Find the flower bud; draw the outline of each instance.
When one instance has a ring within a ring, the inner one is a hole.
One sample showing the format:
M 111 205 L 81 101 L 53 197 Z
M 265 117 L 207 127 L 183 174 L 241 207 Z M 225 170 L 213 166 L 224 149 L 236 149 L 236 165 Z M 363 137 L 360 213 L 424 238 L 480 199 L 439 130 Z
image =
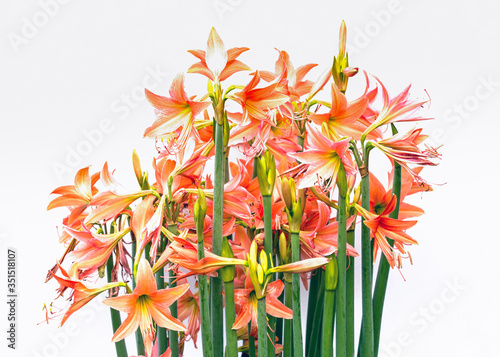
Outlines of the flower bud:
M 262 196 L 271 196 L 273 192 L 276 175 L 276 169 L 274 156 L 267 150 L 261 157 L 255 159 L 258 180 Z
M 290 259 L 290 253 L 287 241 L 285 234 L 281 231 L 279 238 L 279 252 L 281 264 L 285 264 L 289 263 Z
M 266 254 L 264 250 L 261 250 L 260 257 L 260 264 L 265 272 L 266 271 L 268 270 L 268 259 Z
M 335 255 L 336 254 L 332 254 L 331 258 L 325 267 L 325 289 L 331 291 L 336 289 L 338 280 L 338 266 L 337 259 Z
M 258 281 L 261 285 L 264 284 L 264 272 L 262 267 L 259 263 L 259 265 L 257 265 L 257 273 Z

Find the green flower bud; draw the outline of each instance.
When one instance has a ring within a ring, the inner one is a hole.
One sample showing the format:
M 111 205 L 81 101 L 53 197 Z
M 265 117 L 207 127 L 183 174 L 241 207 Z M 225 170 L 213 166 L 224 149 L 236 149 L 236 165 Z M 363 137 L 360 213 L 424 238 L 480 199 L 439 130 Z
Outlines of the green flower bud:
M 336 289 L 338 280 L 338 266 L 337 259 L 334 253 L 333 255 L 332 253 L 331 260 L 326 264 L 325 269 L 325 289 L 331 291 Z

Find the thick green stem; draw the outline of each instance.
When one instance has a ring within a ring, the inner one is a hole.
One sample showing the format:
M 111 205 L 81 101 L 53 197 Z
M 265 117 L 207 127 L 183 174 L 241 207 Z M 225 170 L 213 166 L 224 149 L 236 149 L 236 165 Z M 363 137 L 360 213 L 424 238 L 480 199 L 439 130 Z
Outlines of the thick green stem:
M 268 345 L 267 326 L 266 301 L 266 297 L 257 300 L 258 320 L 258 355 L 261 357 L 263 356 L 266 357 L 268 356 L 268 350 L 267 343 Z
M 351 357 L 355 355 L 355 317 L 354 310 L 355 288 L 354 281 L 355 283 L 354 268 L 354 258 L 349 256 L 347 263 L 348 267 L 346 273 L 346 308 L 347 312 L 346 319 L 346 350 L 347 356 Z M 355 224 L 347 230 L 347 243 L 354 247 L 355 239 Z
M 249 322 L 248 325 L 248 332 L 249 350 L 249 356 L 252 357 L 256 357 L 255 344 L 255 337 L 251 335 L 251 330 L 252 330 L 251 326 L 251 322 Z
M 215 155 L 214 178 L 213 220 L 212 231 L 213 229 L 212 252 L 220 257 L 222 250 L 223 196 L 224 175 L 225 167 L 225 160 L 223 146 L 223 123 L 214 122 L 215 130 Z M 219 357 L 223 356 L 223 322 L 224 320 L 223 313 L 222 280 L 220 274 L 216 277 L 211 277 L 210 281 L 211 289 L 211 321 L 213 337 L 213 348 L 215 357 Z
M 301 315 L 300 292 L 300 274 L 293 274 L 292 281 L 292 288 L 293 310 L 293 350 L 294 357 L 303 357 L 303 349 L 302 326 Z M 291 235 L 292 262 L 300 261 L 300 243 L 299 232 L 292 232 Z
M 308 303 L 307 307 L 306 330 L 306 339 L 305 343 L 306 355 L 308 355 L 308 353 L 311 341 L 311 333 L 312 333 L 314 317 L 315 317 L 314 313 L 316 309 L 318 297 L 319 289 L 320 278 L 319 273 L 322 269 L 316 269 L 311 273 L 311 277 L 309 285 Z
M 333 357 L 333 323 L 335 307 L 335 290 L 325 290 L 325 300 L 323 313 L 322 328 L 322 357 Z M 312 357 L 314 354 L 311 354 Z
M 362 308 L 363 312 L 362 323 L 362 330 L 360 336 L 360 344 L 359 349 L 361 353 L 357 355 L 364 357 L 373 357 L 374 353 L 373 326 L 372 290 L 372 255 L 370 230 L 366 225 L 362 224 L 361 240 L 362 245 L 361 249 L 362 269 Z M 369 211 L 370 207 L 369 198 L 369 175 L 367 161 L 368 157 L 365 157 L 364 169 L 362 173 L 361 191 L 362 207 Z
M 207 278 L 205 275 L 199 275 L 198 280 L 201 326 L 203 357 L 212 357 L 213 355 L 212 336 L 210 322 L 209 293 Z M 198 256 L 198 261 L 205 257 L 204 249 L 203 232 L 204 220 L 199 219 L 196 223 Z
M 284 342 L 283 346 L 284 348 L 283 353 L 283 357 L 292 357 L 293 335 L 292 320 L 288 319 L 284 319 Z M 285 273 L 285 306 L 293 310 L 292 288 L 291 273 Z
M 159 354 L 163 354 L 167 349 L 168 348 L 167 333 L 167 329 L 159 326 L 157 328 L 157 336 L 158 340 Z M 157 288 L 158 290 L 166 288 L 165 287 L 164 274 L 164 269 L 159 270 L 155 275 L 156 279 Z
M 380 337 L 384 303 L 390 269 L 390 265 L 383 255 L 381 255 L 373 297 L 373 312 L 374 334 L 374 355 L 378 357 L 378 352 Z M 401 192 L 401 166 L 395 162 L 394 167 L 393 189 L 392 193 L 397 197 L 397 203 L 394 211 L 389 214 L 390 219 L 391 218 L 397 219 L 399 215 L 399 211 Z M 391 239 L 389 243 L 392 247 L 394 243 Z
M 325 288 L 324 269 L 317 269 L 316 274 L 317 285 L 316 288 L 317 292 L 315 295 L 311 305 L 313 305 L 308 313 L 308 321 L 309 319 L 309 312 L 312 316 L 311 323 L 310 339 L 308 347 L 306 344 L 306 356 L 317 356 L 319 352 L 320 339 L 322 335 L 323 313 L 324 309 L 325 297 Z M 312 289 L 312 286 L 309 288 Z
M 226 329 L 226 340 L 227 346 L 226 357 L 237 357 L 238 353 L 237 338 L 237 331 L 232 329 L 233 323 L 234 325 L 236 315 L 235 312 L 234 287 L 234 280 L 229 282 L 224 282 L 225 299 Z
M 275 336 L 277 336 L 277 343 L 283 345 L 283 318 L 277 318 L 276 321 L 276 329 Z M 284 294 L 282 293 L 278 298 L 278 300 L 282 303 L 284 303 Z M 279 280 L 283 280 L 283 273 L 278 273 L 278 278 Z
M 110 309 L 113 331 L 114 334 L 121 325 L 121 319 L 119 311 L 112 308 Z M 115 346 L 117 357 L 128 357 L 127 348 L 126 349 L 125 339 L 115 342 Z M 112 255 L 111 254 L 106 264 L 106 268 L 107 278 L 108 282 L 112 282 L 112 272 L 114 264 Z M 113 288 L 110 292 L 110 297 L 113 297 Z
M 140 329 L 137 329 L 135 332 L 136 341 L 137 355 L 145 355 L 145 349 L 143 340 L 142 335 Z M 134 257 L 136 256 L 137 242 L 135 239 L 132 242 L 132 267 L 134 267 L 135 261 Z M 132 274 L 132 288 L 135 289 L 136 285 L 134 274 Z
M 179 344 L 178 331 L 170 330 L 169 333 L 169 340 L 171 352 L 171 356 L 175 357 L 180 355 L 179 354 Z M 170 270 L 169 273 L 169 287 L 172 288 L 177 286 L 177 285 L 174 281 L 176 278 L 174 271 Z M 177 302 L 174 302 L 170 307 L 170 311 L 172 316 L 176 319 L 178 315 L 177 312 Z
M 273 243 L 272 220 L 272 196 L 266 196 L 263 196 L 264 218 L 264 249 L 267 255 L 271 259 L 273 259 Z M 268 330 L 269 338 L 273 343 L 268 343 L 268 353 L 270 356 L 274 356 L 274 348 L 275 324 L 276 320 L 273 316 L 269 315 L 268 317 L 269 321 L 269 326 Z M 274 274 L 272 274 L 270 280 L 272 283 L 275 279 Z
M 346 199 L 339 189 L 338 204 L 339 208 L 338 215 L 339 219 L 338 230 L 338 251 L 337 249 L 338 271 L 337 300 L 336 311 L 336 346 L 337 356 L 341 357 L 346 356 L 346 244 L 347 238 L 346 215 Z

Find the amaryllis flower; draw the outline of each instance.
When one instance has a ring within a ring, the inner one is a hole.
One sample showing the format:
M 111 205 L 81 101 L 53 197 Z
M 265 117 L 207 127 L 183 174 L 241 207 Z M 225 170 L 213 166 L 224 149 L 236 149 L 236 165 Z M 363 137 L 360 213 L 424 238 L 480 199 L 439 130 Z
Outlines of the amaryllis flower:
M 107 299 L 103 301 L 104 304 L 127 314 L 127 318 L 125 320 L 117 330 L 112 338 L 112 342 L 119 341 L 131 334 L 139 327 L 141 331 L 147 355 L 151 355 L 153 342 L 155 338 L 155 328 L 153 321 L 159 326 L 176 331 L 185 331 L 186 327 L 181 321 L 173 317 L 170 312 L 169 306 L 179 299 L 189 288 L 189 284 L 184 284 L 173 288 L 157 290 L 156 282 L 150 264 L 143 258 L 139 265 L 137 277 L 137 284 L 133 293 Z
M 250 50 L 246 47 L 234 48 L 225 51 L 224 44 L 220 37 L 214 28 L 212 28 L 207 43 L 207 51 L 197 50 L 192 50 L 188 51 L 201 61 L 193 65 L 188 69 L 188 73 L 196 73 L 203 74 L 211 80 L 216 82 L 225 80 L 226 79 L 233 74 L 240 71 L 251 70 L 248 66 L 236 59 L 241 53 Z
M 417 221 L 405 221 L 397 219 L 389 218 L 388 214 L 394 210 L 396 205 L 397 196 L 393 196 L 386 208 L 379 214 L 372 213 L 355 204 L 356 209 L 365 219 L 364 224 L 370 229 L 372 238 L 374 239 L 374 243 L 373 260 L 375 261 L 377 254 L 379 248 L 382 252 L 391 266 L 394 267 L 396 262 L 394 251 L 388 242 L 387 238 L 394 240 L 394 245 L 401 254 L 405 254 L 404 245 L 418 244 L 416 240 L 415 240 L 404 231 L 416 225 Z
M 336 139 L 345 136 L 350 137 L 358 140 L 367 127 L 363 122 L 359 120 L 362 115 L 365 111 L 368 105 L 368 99 L 363 95 L 355 101 L 348 103 L 346 97 L 338 88 L 335 84 L 331 84 L 331 107 L 329 113 L 319 114 L 312 114 L 308 116 L 313 122 L 321 126 L 324 122 L 331 135 Z M 374 137 L 380 137 L 381 133 L 377 131 L 374 133 Z
M 177 279 L 181 279 L 190 276 L 198 274 L 204 275 L 213 273 L 221 268 L 226 266 L 243 265 L 248 263 L 244 260 L 233 258 L 227 258 L 219 256 L 205 249 L 205 258 L 198 260 L 198 254 L 197 245 L 185 239 L 176 236 L 173 243 L 168 246 L 175 252 L 169 254 L 168 260 L 173 263 L 178 264 L 182 267 L 189 270 L 190 272 L 178 277 Z
M 369 196 L 370 200 L 370 212 L 377 214 L 380 214 L 384 211 L 391 201 L 393 195 L 392 192 L 392 187 L 386 190 L 382 184 L 375 176 L 373 173 L 370 173 L 369 178 L 369 184 L 370 192 Z M 406 192 L 402 190 L 401 192 L 398 219 L 404 219 L 413 217 L 417 217 L 425 213 L 422 209 L 416 206 L 403 202 L 406 196 Z
M 251 280 L 247 277 L 246 282 L 246 289 L 235 289 L 235 304 L 238 308 L 238 313 L 231 329 L 237 330 L 251 322 L 253 326 L 257 326 L 257 296 Z M 268 284 L 265 294 L 266 304 L 266 313 L 279 318 L 292 319 L 293 315 L 292 310 L 287 307 L 278 300 L 278 298 L 284 290 L 284 284 L 280 279 Z
M 253 77 L 243 90 L 232 95 L 231 98 L 233 99 L 241 105 L 243 110 L 243 120 L 242 125 L 246 125 L 250 117 L 258 119 L 264 119 L 269 115 L 270 111 L 289 101 L 289 96 L 278 92 L 276 89 L 277 87 L 277 83 L 275 83 L 263 88 L 256 88 L 256 87 L 260 81 L 260 75 L 258 71 L 256 71 Z
M 379 79 L 375 77 L 380 84 L 381 85 L 383 101 L 384 102 L 383 107 L 376 118 L 368 128 L 363 132 L 362 138 L 366 137 L 371 132 L 377 128 L 384 125 L 396 122 L 409 121 L 426 120 L 431 118 L 423 118 L 417 115 L 416 113 L 421 106 L 427 102 L 427 100 L 423 101 L 411 101 L 409 98 L 409 92 L 411 85 L 410 85 L 398 95 L 392 99 L 389 99 L 389 95 L 384 85 Z
M 437 164 L 429 160 L 440 156 L 435 149 L 427 149 L 422 151 L 418 146 L 421 143 L 428 137 L 421 134 L 422 128 L 418 129 L 413 129 L 406 133 L 399 133 L 389 138 L 378 141 L 373 141 L 372 144 L 383 152 L 386 156 L 404 166 L 409 173 L 413 172 L 408 168 L 407 164 L 424 165 L 428 165 L 433 166 Z
M 304 80 L 304 78 L 311 69 L 317 66 L 317 64 L 306 64 L 295 69 L 289 57 L 289 54 L 285 51 L 278 50 L 279 54 L 278 60 L 276 61 L 274 73 L 266 71 L 261 71 L 260 74 L 262 79 L 268 82 L 277 81 L 278 85 L 277 90 L 285 94 L 289 95 L 292 101 L 299 100 L 300 97 L 308 93 L 313 86 L 313 82 L 308 80 Z
M 199 300 L 199 296 L 197 291 L 194 295 L 189 288 L 188 291 L 182 296 L 181 296 L 177 302 L 178 316 L 179 320 L 183 321 L 188 318 L 188 324 L 186 334 L 181 343 L 184 343 L 190 336 L 196 349 L 197 347 L 197 339 L 199 331 L 201 327 L 201 322 Z M 186 280 L 182 280 L 178 283 L 186 283 Z
M 299 189 L 317 185 L 321 185 L 328 189 L 335 185 L 342 164 L 347 176 L 355 175 L 356 170 L 347 150 L 349 145 L 349 139 L 340 140 L 336 142 L 329 139 L 311 125 L 308 124 L 307 132 L 308 134 L 304 152 L 289 153 L 288 155 L 300 161 L 302 164 L 294 168 L 292 172 L 298 172 L 303 171 L 303 175 L 300 178 L 297 187 Z
M 193 128 L 194 118 L 211 104 L 208 102 L 203 102 L 191 100 L 184 90 L 184 74 L 179 74 L 174 79 L 169 91 L 170 97 L 165 97 L 154 94 L 146 89 L 146 97 L 155 109 L 157 120 L 145 131 L 144 136 L 154 138 L 156 137 L 167 136 L 182 126 L 183 129 L 177 140 L 183 147 Z
M 89 174 L 89 168 L 87 167 L 79 170 L 76 175 L 74 181 L 74 185 L 67 185 L 56 188 L 51 194 L 58 194 L 60 196 L 53 199 L 48 205 L 47 210 L 50 210 L 57 207 L 68 207 L 71 212 L 68 218 L 67 224 L 70 225 L 84 212 L 89 205 L 93 197 L 97 193 L 97 189 L 94 186 L 101 176 L 99 172 L 91 176 Z
M 67 319 L 75 312 L 84 306 L 101 293 L 110 289 L 126 285 L 125 283 L 119 282 L 109 283 L 101 287 L 95 288 L 89 288 L 80 280 L 69 275 L 63 267 L 57 264 L 62 277 L 57 275 L 51 271 L 49 272 L 57 281 L 60 285 L 59 291 L 61 295 L 68 288 L 73 290 L 72 295 L 72 304 L 66 311 L 61 321 L 60 325 L 63 326 Z
M 317 209 L 313 211 L 309 209 L 310 204 L 306 204 L 304 217 L 307 218 L 302 222 L 300 232 L 301 250 L 302 256 L 308 258 L 327 257 L 336 252 L 338 244 L 338 221 L 330 219 L 332 209 L 324 203 L 318 200 L 317 205 Z M 357 257 L 359 255 L 355 249 L 350 245 L 346 243 L 346 254 L 353 257 Z M 347 224 L 348 228 L 354 222 L 355 216 L 348 218 Z
M 69 234 L 79 242 L 75 249 L 69 255 L 74 262 L 70 270 L 70 275 L 75 276 L 79 270 L 86 270 L 86 276 L 105 264 L 115 248 L 126 234 L 130 233 L 130 227 L 110 234 L 100 234 L 92 231 L 85 226 L 83 226 L 81 231 L 75 230 L 69 227 L 64 227 L 68 234 Z

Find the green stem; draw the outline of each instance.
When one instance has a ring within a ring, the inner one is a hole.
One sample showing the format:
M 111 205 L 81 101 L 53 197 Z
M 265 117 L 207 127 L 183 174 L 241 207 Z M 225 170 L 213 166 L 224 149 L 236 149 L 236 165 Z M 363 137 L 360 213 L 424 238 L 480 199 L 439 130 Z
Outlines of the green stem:
M 292 279 L 292 288 L 293 310 L 293 349 L 294 357 L 303 357 L 303 352 L 302 325 L 301 318 L 300 291 L 300 274 L 293 274 Z M 291 232 L 292 263 L 300 260 L 300 243 L 299 232 Z
M 248 324 L 248 332 L 249 350 L 249 356 L 252 357 L 256 357 L 255 344 L 255 337 L 251 335 L 251 320 Z
M 333 323 L 335 307 L 335 290 L 325 290 L 325 300 L 323 313 L 322 328 L 322 336 L 323 334 L 322 343 L 322 357 L 333 357 Z
M 238 353 L 237 338 L 237 331 L 232 329 L 233 323 L 234 325 L 236 315 L 235 312 L 234 289 L 234 280 L 229 282 L 224 282 L 225 299 L 226 315 L 226 338 L 227 348 L 226 357 L 237 357 Z
M 121 325 L 121 319 L 119 311 L 112 308 L 110 308 L 113 331 L 114 334 Z M 117 357 L 128 357 L 127 348 L 126 349 L 125 339 L 115 342 L 115 346 Z M 112 272 L 114 264 L 113 263 L 113 257 L 111 254 L 106 264 L 107 278 L 108 282 L 112 282 Z M 113 297 L 113 288 L 110 292 L 110 297 Z
M 257 319 L 258 325 L 258 353 L 259 357 L 268 357 L 268 351 L 267 346 L 268 342 L 267 329 L 267 325 L 266 302 L 266 298 L 264 297 L 257 300 L 258 320 Z
M 346 215 L 346 199 L 339 189 L 338 204 L 339 208 L 338 233 L 338 248 L 337 252 L 338 268 L 338 275 L 336 315 L 336 346 L 337 356 L 342 357 L 346 356 L 346 244 L 347 238 Z
M 292 357 L 293 333 L 292 324 L 292 320 L 288 319 L 284 319 L 284 342 L 283 346 L 284 348 L 283 353 L 283 357 Z M 293 310 L 292 288 L 291 273 L 285 273 L 285 306 Z
M 322 334 L 323 315 L 325 300 L 325 290 L 324 269 L 318 269 L 316 273 L 318 282 L 317 285 L 317 290 L 316 299 L 312 302 L 313 306 L 310 312 L 313 316 L 311 324 L 310 338 L 310 342 L 308 348 L 306 345 L 306 356 L 316 356 L 319 351 L 318 347 L 320 343 L 320 338 Z
M 143 340 L 142 335 L 140 329 L 137 329 L 135 332 L 136 341 L 137 355 L 145 355 L 145 349 Z M 134 257 L 136 256 L 137 244 L 135 238 L 132 242 L 132 267 L 134 267 L 135 261 Z M 136 285 L 134 274 L 132 274 L 132 288 L 135 289 Z
M 201 325 L 202 341 L 203 357 L 212 357 L 213 355 L 212 336 L 210 322 L 209 293 L 207 278 L 205 275 L 198 275 L 199 300 L 200 304 L 200 313 Z M 200 219 L 196 222 L 198 257 L 198 261 L 205 257 L 204 249 L 203 232 L 204 220 Z
M 220 256 L 222 251 L 223 195 L 224 193 L 223 188 L 224 182 L 225 160 L 223 146 L 223 124 L 214 121 L 215 131 L 215 149 L 214 184 L 213 215 L 213 231 L 212 252 Z M 211 322 L 213 337 L 213 344 L 214 356 L 218 357 L 223 355 L 223 308 L 222 285 L 222 280 L 219 273 L 218 276 L 210 278 L 211 292 Z
M 383 255 L 382 256 L 379 265 L 373 296 L 373 312 L 374 334 L 374 355 L 378 357 L 378 352 L 380 337 L 384 303 L 390 269 L 390 265 Z M 394 211 L 389 214 L 390 218 L 398 219 L 401 194 L 401 166 L 395 162 L 394 164 L 393 193 L 397 198 L 397 203 Z M 391 239 L 389 243 L 392 247 L 394 243 Z
M 167 349 L 168 348 L 167 335 L 167 329 L 159 326 L 158 325 L 157 330 L 159 353 L 160 354 L 164 353 Z M 165 288 L 164 275 L 163 277 L 164 271 L 164 269 L 159 270 L 155 275 L 157 287 L 158 290 L 163 289 Z
M 269 259 L 273 259 L 273 242 L 272 219 L 272 196 L 266 196 L 263 196 L 264 218 L 264 249 Z M 273 316 L 269 315 L 268 317 L 269 321 L 269 328 L 268 330 L 269 338 L 272 343 L 268 343 L 268 354 L 273 357 L 275 353 L 274 348 L 275 324 L 276 320 Z M 275 279 L 274 274 L 272 274 L 270 280 L 272 283 Z
M 359 348 L 361 357 L 373 357 L 374 353 L 373 326 L 372 288 L 372 252 L 370 238 L 370 230 L 366 225 L 362 224 L 361 240 L 362 246 L 361 250 L 362 270 L 362 309 L 363 313 L 362 322 L 362 330 L 360 336 L 360 344 Z M 370 211 L 369 194 L 369 175 L 367 162 L 369 157 L 365 156 L 365 161 L 364 163 L 366 170 L 363 177 L 362 175 L 361 187 L 362 207 L 367 210 Z M 364 217 L 361 221 L 364 222 Z
M 179 344 L 178 331 L 170 330 L 169 331 L 169 340 L 171 352 L 171 356 L 179 356 Z M 176 278 L 174 271 L 170 270 L 169 273 L 169 287 L 172 288 L 176 287 L 177 285 L 174 281 Z M 172 316 L 176 319 L 178 315 L 177 306 L 177 301 L 175 301 L 170 307 L 170 311 Z
M 349 256 L 348 266 L 346 274 L 346 308 L 347 312 L 346 319 L 346 350 L 347 356 L 354 356 L 355 352 L 355 317 L 354 310 L 355 288 L 354 281 L 355 283 L 354 268 L 354 258 Z M 347 230 L 347 243 L 354 247 L 355 243 L 355 226 L 354 224 Z
M 175 357 L 179 356 L 179 344 L 178 331 L 170 330 L 168 331 L 169 338 L 169 343 L 171 351 L 171 356 Z M 170 288 L 176 287 L 178 285 L 174 281 L 176 278 L 176 274 L 173 270 L 169 270 L 169 284 L 168 284 Z M 177 311 L 177 300 L 169 307 L 171 315 L 175 318 L 178 316 Z M 178 234 L 177 224 L 170 224 L 167 228 L 170 232 L 174 234 Z
M 278 338 L 277 343 L 283 345 L 283 318 L 277 318 L 276 321 L 276 331 L 275 336 L 279 337 Z M 282 303 L 284 303 L 284 294 L 281 294 L 278 298 L 278 300 Z M 278 279 L 283 281 L 283 273 L 279 273 L 278 275 Z
M 318 301 L 319 286 L 320 280 L 319 272 L 323 269 L 317 269 L 311 272 L 311 277 L 309 286 L 308 303 L 307 309 L 306 330 L 306 340 L 305 342 L 306 354 L 309 355 L 308 353 L 311 343 L 311 336 L 312 330 L 314 326 L 313 324 L 315 316 L 314 312 L 315 312 Z

